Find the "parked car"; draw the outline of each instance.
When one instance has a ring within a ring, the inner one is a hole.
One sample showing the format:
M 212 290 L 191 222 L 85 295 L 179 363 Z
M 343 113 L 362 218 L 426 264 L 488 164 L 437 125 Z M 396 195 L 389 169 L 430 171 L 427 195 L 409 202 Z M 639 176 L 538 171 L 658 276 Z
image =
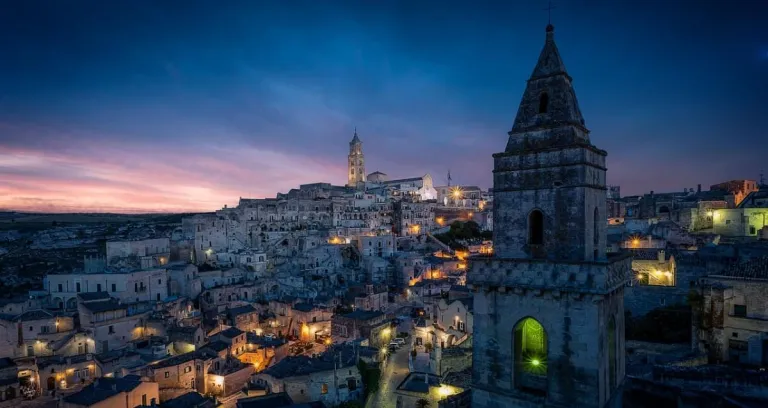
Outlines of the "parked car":
M 391 341 L 389 344 L 389 347 L 394 347 L 399 348 L 401 347 L 401 343 L 400 345 L 399 343 L 395 341 Z
M 398 350 L 399 347 L 400 346 L 395 343 L 390 343 L 388 347 L 388 351 L 390 352 L 394 352 Z
M 396 338 L 391 342 L 396 343 L 400 346 L 402 346 L 406 344 L 405 339 L 403 338 Z

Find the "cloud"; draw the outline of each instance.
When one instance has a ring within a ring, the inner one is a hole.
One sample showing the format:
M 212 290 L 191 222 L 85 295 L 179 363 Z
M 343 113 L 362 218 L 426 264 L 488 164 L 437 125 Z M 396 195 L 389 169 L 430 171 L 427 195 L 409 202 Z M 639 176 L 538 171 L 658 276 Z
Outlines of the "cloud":
M 335 164 L 251 147 L 218 145 L 214 142 L 181 148 L 177 151 L 145 145 L 111 142 L 88 147 L 92 140 L 84 137 L 63 154 L 46 148 L 24 148 L 0 146 L 0 178 L 13 181 L 0 185 L 0 208 L 19 209 L 35 211 L 112 211 L 145 212 L 210 211 L 227 204 L 235 205 L 239 197 L 273 197 L 277 191 L 285 191 L 300 184 L 324 180 L 343 180 L 345 169 Z

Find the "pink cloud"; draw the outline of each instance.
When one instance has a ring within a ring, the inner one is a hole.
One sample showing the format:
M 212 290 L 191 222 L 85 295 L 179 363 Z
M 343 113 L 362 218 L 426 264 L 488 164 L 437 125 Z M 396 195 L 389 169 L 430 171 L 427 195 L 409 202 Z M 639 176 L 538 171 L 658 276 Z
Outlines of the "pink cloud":
M 320 181 L 343 182 L 345 173 L 344 151 L 338 163 L 326 163 L 304 157 L 239 145 L 227 145 L 219 140 L 241 140 L 219 134 L 208 144 L 195 143 L 195 149 L 182 147 L 175 149 L 160 145 L 133 146 L 128 142 L 97 143 L 90 139 L 69 138 L 68 149 L 48 149 L 42 146 L 22 147 L 0 146 L 0 178 L 9 182 L 0 184 L 0 208 L 29 211 L 62 212 L 82 211 L 95 212 L 164 212 L 209 211 L 237 203 L 239 197 L 274 197 L 277 192 L 286 191 L 301 184 Z

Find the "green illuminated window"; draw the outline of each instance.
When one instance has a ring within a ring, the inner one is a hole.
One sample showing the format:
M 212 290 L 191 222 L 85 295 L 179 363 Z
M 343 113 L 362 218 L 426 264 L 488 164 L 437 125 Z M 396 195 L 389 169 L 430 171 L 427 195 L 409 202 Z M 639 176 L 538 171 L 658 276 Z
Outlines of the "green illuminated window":
M 517 326 L 515 330 L 515 358 L 518 371 L 541 375 L 546 375 L 547 351 L 547 341 L 546 334 L 542 325 L 536 320 L 532 318 L 524 318 Z

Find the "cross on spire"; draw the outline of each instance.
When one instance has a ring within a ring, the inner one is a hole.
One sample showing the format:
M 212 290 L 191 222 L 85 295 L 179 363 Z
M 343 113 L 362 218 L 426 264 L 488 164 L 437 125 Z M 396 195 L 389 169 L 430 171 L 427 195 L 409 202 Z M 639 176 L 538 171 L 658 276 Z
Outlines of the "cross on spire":
M 548 10 L 548 25 L 551 25 L 551 10 L 555 8 L 552 4 L 552 1 L 548 1 L 548 7 L 543 10 Z

